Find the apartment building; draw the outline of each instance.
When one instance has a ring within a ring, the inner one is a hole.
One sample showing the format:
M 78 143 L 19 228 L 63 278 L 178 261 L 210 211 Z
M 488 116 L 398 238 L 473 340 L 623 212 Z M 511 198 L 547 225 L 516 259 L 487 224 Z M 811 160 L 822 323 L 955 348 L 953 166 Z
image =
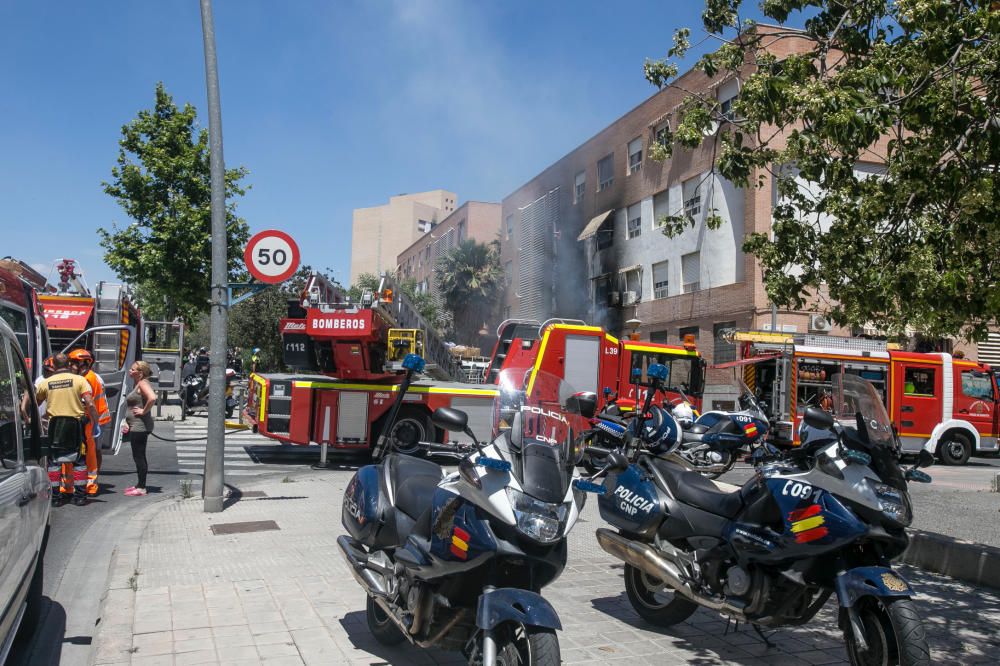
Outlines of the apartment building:
M 419 290 L 435 293 L 434 278 L 434 269 L 438 259 L 464 240 L 471 239 L 481 243 L 488 243 L 497 239 L 500 227 L 501 206 L 497 203 L 470 201 L 462 204 L 433 228 L 429 233 L 425 234 L 399 254 L 397 258 L 397 275 L 401 280 L 412 279 L 416 281 Z
M 713 77 L 692 69 L 681 77 L 676 88 L 660 90 L 502 200 L 501 260 L 511 267 L 513 288 L 507 291 L 506 312 L 509 316 L 541 320 L 551 317 L 571 317 L 602 325 L 617 334 L 638 333 L 642 339 L 675 344 L 691 333 L 710 364 L 735 359 L 736 349 L 725 334 L 737 328 L 770 329 L 773 317 L 779 331 L 844 333 L 822 317 L 804 310 L 772 312 L 755 259 L 741 251 L 746 234 L 769 231 L 776 192 L 769 181 L 760 189 L 742 189 L 713 172 L 714 154 L 710 142 L 693 152 L 676 147 L 671 158 L 662 163 L 650 159 L 649 152 L 668 124 L 677 122 L 676 113 L 686 94 L 681 89 L 716 96 L 724 111 L 739 94 L 738 78 Z M 733 399 L 731 370 L 709 372 L 709 384 L 718 384 L 718 393 L 706 393 L 706 405 L 728 406 Z M 662 234 L 661 221 L 667 215 L 684 215 L 692 224 L 673 239 Z M 779 57 L 802 47 L 795 40 L 783 39 L 770 46 Z M 710 230 L 707 220 L 714 215 L 721 219 L 719 227 Z
M 455 193 L 440 189 L 425 192 L 392 196 L 387 204 L 372 207 L 353 209 L 350 283 L 354 284 L 361 273 L 379 273 L 395 270 L 398 255 L 419 238 L 434 228 L 437 224 L 455 211 L 457 198 Z

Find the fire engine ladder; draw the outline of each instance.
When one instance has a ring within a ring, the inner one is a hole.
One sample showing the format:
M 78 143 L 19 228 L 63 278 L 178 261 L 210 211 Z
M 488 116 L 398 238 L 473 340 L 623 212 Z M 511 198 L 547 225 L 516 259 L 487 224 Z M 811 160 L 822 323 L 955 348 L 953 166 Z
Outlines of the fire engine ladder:
M 527 319 L 508 319 L 501 323 L 497 332 L 498 337 L 497 350 L 490 367 L 487 383 L 495 383 L 500 372 L 501 367 L 510 349 L 512 343 L 515 338 L 532 339 L 537 339 L 542 325 L 537 320 Z
M 122 324 L 122 301 L 124 289 L 122 285 L 101 282 L 97 286 L 95 298 L 95 318 L 93 323 L 97 326 Z M 93 347 L 93 353 L 95 361 L 95 369 L 98 373 L 119 371 L 119 358 L 121 351 L 121 331 L 113 331 L 94 334 Z M 135 326 L 137 322 L 129 322 Z
M 444 381 L 461 381 L 463 373 L 460 363 L 452 354 L 435 328 L 426 320 L 393 280 L 387 276 L 383 276 L 379 290 L 380 294 L 386 289 L 393 289 L 393 299 L 391 304 L 380 305 L 381 310 L 388 315 L 395 328 L 421 329 L 425 332 L 424 357 L 427 362 L 426 371 L 432 378 Z

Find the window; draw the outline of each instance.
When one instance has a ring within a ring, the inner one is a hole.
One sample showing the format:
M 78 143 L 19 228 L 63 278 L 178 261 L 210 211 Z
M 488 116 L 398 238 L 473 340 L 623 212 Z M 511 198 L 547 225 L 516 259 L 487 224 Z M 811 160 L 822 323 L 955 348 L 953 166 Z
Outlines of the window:
M 640 170 L 642 166 L 642 140 L 640 136 L 628 143 L 628 174 L 630 175 Z
M 614 215 L 610 215 L 601 226 L 596 234 L 598 250 L 604 250 L 613 246 L 614 240 Z
M 735 79 L 726 82 L 719 87 L 717 95 L 719 102 L 719 107 L 720 115 L 726 120 L 731 121 L 737 119 L 732 109 L 733 104 L 737 98 L 739 93 L 739 82 Z
M 993 397 L 992 383 L 988 374 L 981 372 L 970 370 L 962 371 L 961 378 L 961 391 L 964 396 L 977 399 L 992 401 Z
M 458 222 L 457 229 L 457 243 L 462 243 L 465 239 L 465 220 Z
M 635 296 L 633 302 L 629 303 L 627 297 L 623 296 L 622 301 L 622 305 L 631 305 L 640 302 L 642 298 L 642 289 L 639 269 L 632 269 L 622 273 L 621 283 L 624 292 L 634 292 Z
M 736 345 L 732 340 L 731 336 L 737 326 L 735 321 L 714 324 L 713 329 L 714 351 L 713 364 L 736 361 Z
M 907 395 L 924 396 L 933 396 L 935 384 L 935 368 L 918 368 L 910 367 L 905 369 L 904 378 L 904 392 Z M 963 393 L 964 391 L 964 380 L 963 382 Z
M 683 255 L 681 259 L 682 263 L 682 293 L 691 293 L 700 290 L 700 254 L 696 252 Z
M 586 180 L 585 172 L 581 171 L 575 175 L 574 200 L 574 204 L 578 204 L 582 202 L 584 196 Z
M 663 122 L 655 127 L 654 132 L 654 138 L 657 143 L 665 148 L 668 147 L 668 142 L 669 122 Z
M 667 261 L 656 263 L 652 265 L 652 275 L 654 295 L 654 299 L 666 298 L 668 295 L 668 270 L 669 266 Z
M 665 344 L 669 344 L 669 338 L 668 331 L 664 330 L 665 331 L 654 331 L 650 333 L 650 341 L 654 343 Z
M 21 359 L 17 357 L 16 351 L 12 350 L 11 357 L 13 364 L 14 375 L 20 415 L 19 423 L 20 427 L 24 461 L 29 464 L 37 464 L 42 454 L 40 444 L 40 433 L 37 427 L 37 418 L 34 403 L 34 396 L 35 392 L 27 368 Z
M 506 225 L 506 241 L 513 241 L 514 229 L 513 214 L 511 214 L 506 217 L 505 227 Z
M 669 208 L 669 190 L 664 190 L 654 195 L 653 202 L 653 228 L 657 229 L 664 226 L 663 219 L 670 215 Z
M 424 254 L 425 262 L 429 264 L 431 258 L 432 246 L 429 244 L 425 249 Z
M 597 166 L 599 187 L 597 191 L 602 191 L 612 186 L 613 182 L 613 152 L 600 160 Z
M 686 336 L 691 335 L 696 340 L 698 339 L 700 330 L 698 326 L 692 326 L 688 327 L 683 327 L 678 329 L 678 339 L 682 342 L 685 340 Z
M 7 358 L 9 344 L 0 338 L 0 457 L 3 463 L 0 473 L 0 479 L 9 474 L 10 470 L 14 468 L 19 460 L 16 425 L 16 407 L 19 403 L 15 396 L 14 386 L 11 381 L 11 369 Z
M 25 356 L 29 355 L 28 343 L 29 339 L 28 334 L 27 317 L 26 312 L 18 308 L 6 305 L 0 305 L 0 318 L 9 325 L 15 334 L 22 352 Z
M 692 221 L 696 220 L 701 212 L 701 198 L 699 184 L 699 176 L 684 181 L 682 186 L 683 196 L 684 214 Z
M 627 231 L 626 235 L 627 239 L 631 239 L 640 236 L 642 228 L 641 223 L 641 205 L 638 203 L 628 207 L 627 212 Z
M 513 266 L 512 261 L 507 261 L 504 265 L 504 277 L 506 286 L 511 286 L 513 282 Z

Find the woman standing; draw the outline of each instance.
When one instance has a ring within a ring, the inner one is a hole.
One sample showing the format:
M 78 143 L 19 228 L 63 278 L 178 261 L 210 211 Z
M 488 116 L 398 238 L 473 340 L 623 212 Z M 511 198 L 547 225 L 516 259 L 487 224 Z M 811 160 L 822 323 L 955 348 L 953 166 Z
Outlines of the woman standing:
M 148 380 L 152 370 L 146 361 L 135 361 L 129 369 L 129 374 L 135 383 L 135 388 L 126 398 L 126 431 L 129 435 L 133 458 L 136 466 L 138 480 L 136 485 L 126 489 L 124 494 L 130 496 L 143 496 L 147 494 L 146 483 L 148 464 L 146 457 L 147 441 L 155 426 L 150 411 L 157 398 Z

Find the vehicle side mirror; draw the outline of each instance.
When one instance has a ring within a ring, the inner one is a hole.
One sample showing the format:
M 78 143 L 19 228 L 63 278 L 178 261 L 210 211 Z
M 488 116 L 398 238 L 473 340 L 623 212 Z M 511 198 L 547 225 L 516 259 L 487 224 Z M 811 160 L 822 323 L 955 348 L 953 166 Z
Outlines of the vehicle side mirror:
M 606 458 L 606 462 L 609 469 L 617 471 L 624 470 L 629 467 L 629 462 L 625 455 L 618 451 L 611 451 Z
M 597 400 L 597 395 L 592 392 L 578 392 L 571 396 L 566 400 L 565 409 L 571 413 L 578 414 L 588 419 L 593 417 L 596 412 Z
M 829 430 L 833 427 L 834 421 L 833 416 L 829 413 L 821 409 L 814 407 L 807 407 L 804 413 L 803 418 L 806 424 L 813 428 Z
M 436 425 L 450 432 L 466 432 L 468 421 L 468 415 L 463 411 L 446 407 L 439 407 L 432 413 L 432 422 Z
M 934 461 L 934 457 L 931 453 L 924 449 L 922 449 L 918 455 L 916 467 L 918 468 L 923 467 L 928 467 L 933 465 Z

